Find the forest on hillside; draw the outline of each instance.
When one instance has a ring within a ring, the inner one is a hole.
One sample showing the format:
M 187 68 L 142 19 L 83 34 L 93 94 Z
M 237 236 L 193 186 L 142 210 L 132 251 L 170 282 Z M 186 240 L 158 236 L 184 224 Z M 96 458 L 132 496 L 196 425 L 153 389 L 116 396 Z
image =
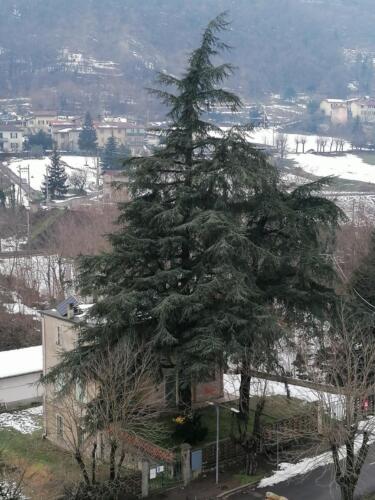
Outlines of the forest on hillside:
M 222 11 L 228 11 L 232 24 L 230 39 L 233 50 L 231 59 L 238 69 L 229 84 L 245 98 L 262 95 L 265 91 L 284 94 L 299 92 L 342 96 L 346 95 L 348 83 L 362 77 L 364 58 L 375 50 L 375 37 L 373 29 L 375 14 L 372 0 L 204 0 L 149 0 L 141 2 L 134 0 L 57 0 L 2 0 L 0 4 L 0 96 L 31 95 L 42 103 L 48 101 L 58 108 L 73 108 L 79 101 L 88 106 L 99 97 L 105 106 L 128 104 L 135 98 L 139 101 L 147 98 L 138 89 L 151 81 L 156 70 L 178 71 L 186 54 L 197 41 L 202 27 L 213 17 Z M 344 55 L 349 51 L 351 58 Z

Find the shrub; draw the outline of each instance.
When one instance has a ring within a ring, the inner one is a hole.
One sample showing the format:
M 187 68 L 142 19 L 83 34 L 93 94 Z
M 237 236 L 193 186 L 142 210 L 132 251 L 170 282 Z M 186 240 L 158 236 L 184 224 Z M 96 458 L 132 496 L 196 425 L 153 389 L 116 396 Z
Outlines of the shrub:
M 206 436 L 208 431 L 207 427 L 203 426 L 201 421 L 202 415 L 198 413 L 195 413 L 191 416 L 177 416 L 174 420 L 175 424 L 174 437 L 177 439 L 192 445 L 198 442 L 203 441 Z

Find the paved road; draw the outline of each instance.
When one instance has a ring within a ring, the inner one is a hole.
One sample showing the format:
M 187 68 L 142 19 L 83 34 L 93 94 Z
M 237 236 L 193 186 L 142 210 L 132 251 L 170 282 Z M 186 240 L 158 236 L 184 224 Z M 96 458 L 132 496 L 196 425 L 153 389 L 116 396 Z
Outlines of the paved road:
M 331 466 L 329 467 L 322 467 L 303 476 L 297 476 L 286 482 L 280 483 L 265 489 L 253 489 L 231 497 L 231 500 L 257 500 L 264 499 L 266 491 L 271 491 L 279 495 L 285 496 L 290 500 L 340 500 L 341 498 L 339 491 L 333 480 L 333 471 Z M 356 498 L 361 499 L 363 495 L 375 492 L 375 446 L 373 446 L 370 451 L 363 469 L 361 475 L 356 492 Z

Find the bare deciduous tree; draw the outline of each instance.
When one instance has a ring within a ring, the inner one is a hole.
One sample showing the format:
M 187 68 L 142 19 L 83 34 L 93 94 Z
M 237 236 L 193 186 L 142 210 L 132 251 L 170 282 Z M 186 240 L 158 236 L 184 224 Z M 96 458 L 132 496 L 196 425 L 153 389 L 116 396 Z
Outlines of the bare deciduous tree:
M 155 366 L 150 348 L 137 347 L 132 343 L 123 343 L 115 347 L 107 346 L 86 372 L 81 372 L 81 377 L 74 385 L 64 386 L 49 403 L 50 411 L 57 416 L 55 433 L 62 439 L 64 445 L 73 455 L 81 471 L 84 484 L 89 488 L 94 486 L 97 482 L 105 480 L 110 482 L 123 480 L 124 465 L 134 468 L 141 455 L 145 441 L 150 441 L 156 445 L 164 436 L 164 428 L 158 417 L 162 410 L 163 396 L 155 385 Z M 105 477 L 98 474 L 97 457 L 105 466 L 107 473 Z

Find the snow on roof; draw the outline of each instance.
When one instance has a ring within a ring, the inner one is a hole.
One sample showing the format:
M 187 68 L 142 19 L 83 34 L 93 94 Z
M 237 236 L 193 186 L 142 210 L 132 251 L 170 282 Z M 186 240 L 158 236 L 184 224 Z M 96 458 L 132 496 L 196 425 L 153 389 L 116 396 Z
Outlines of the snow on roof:
M 42 346 L 30 347 L 26 348 L 0 352 L 0 378 L 4 378 L 42 371 L 43 365 Z
M 342 99 L 334 99 L 328 98 L 330 99 L 325 99 L 326 102 L 331 103 L 346 103 L 346 101 Z

